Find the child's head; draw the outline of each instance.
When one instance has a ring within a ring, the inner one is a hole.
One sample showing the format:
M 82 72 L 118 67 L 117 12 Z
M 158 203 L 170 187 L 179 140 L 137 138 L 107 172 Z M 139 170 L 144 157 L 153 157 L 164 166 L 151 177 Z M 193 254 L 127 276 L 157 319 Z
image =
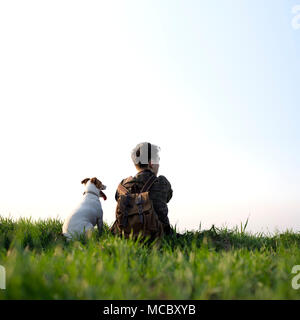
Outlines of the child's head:
M 142 142 L 144 143 L 140 143 L 132 150 L 131 157 L 137 170 L 140 171 L 145 169 L 149 169 L 155 173 L 156 174 L 158 173 L 159 165 L 159 159 L 160 161 L 159 154 L 160 148 L 157 146 L 147 142 Z

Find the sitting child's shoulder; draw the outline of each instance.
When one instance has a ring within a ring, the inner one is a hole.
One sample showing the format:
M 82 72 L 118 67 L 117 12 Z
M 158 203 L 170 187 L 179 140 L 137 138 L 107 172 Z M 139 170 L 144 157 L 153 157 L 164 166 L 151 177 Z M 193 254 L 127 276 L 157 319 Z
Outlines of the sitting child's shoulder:
M 168 180 L 165 176 L 161 175 L 157 178 L 158 183 L 166 185 L 171 186 L 170 182 Z

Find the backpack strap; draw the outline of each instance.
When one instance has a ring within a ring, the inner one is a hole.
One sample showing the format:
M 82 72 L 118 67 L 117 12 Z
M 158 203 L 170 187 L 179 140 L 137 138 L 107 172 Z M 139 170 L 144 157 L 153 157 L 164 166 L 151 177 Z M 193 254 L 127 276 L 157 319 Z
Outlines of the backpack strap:
M 128 189 L 121 184 L 124 182 L 126 183 L 128 180 L 132 179 L 132 176 L 128 177 L 130 178 L 124 179 L 122 180 L 117 189 L 117 193 L 120 195 L 126 195 L 130 193 Z
M 149 190 L 152 186 L 155 181 L 156 181 L 157 177 L 153 174 L 146 182 L 140 192 L 141 193 L 149 191 Z
M 121 184 L 120 183 L 117 190 L 120 195 L 125 195 L 129 194 L 129 190 L 126 188 Z
M 141 193 L 149 191 L 149 189 L 150 189 L 157 178 L 154 174 L 146 181 L 146 182 L 142 188 L 140 192 Z M 126 195 L 130 193 L 129 190 L 120 183 L 117 190 L 120 195 Z

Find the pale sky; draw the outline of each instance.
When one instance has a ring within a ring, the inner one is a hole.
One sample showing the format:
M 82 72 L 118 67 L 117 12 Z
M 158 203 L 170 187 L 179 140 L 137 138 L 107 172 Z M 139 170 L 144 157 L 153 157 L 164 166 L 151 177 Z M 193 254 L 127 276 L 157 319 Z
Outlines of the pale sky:
M 300 20 L 292 9 L 300 4 L 300 0 L 204 0 L 68 1 L 64 0 L 38 1 L 0 1 L 0 160 L 0 216 L 41 218 L 56 217 L 65 218 L 81 199 L 83 190 L 80 182 L 83 178 L 97 176 L 107 187 L 108 200 L 102 203 L 105 221 L 110 224 L 114 221 L 115 207 L 114 193 L 120 180 L 136 173 L 129 154 L 138 142 L 147 141 L 161 146 L 161 165 L 159 173 L 166 176 L 172 185 L 175 194 L 169 205 L 170 222 L 180 230 L 197 229 L 200 223 L 204 229 L 212 225 L 234 227 L 250 217 L 248 231 L 299 230 L 300 224 L 300 92 L 299 88 L 300 62 Z

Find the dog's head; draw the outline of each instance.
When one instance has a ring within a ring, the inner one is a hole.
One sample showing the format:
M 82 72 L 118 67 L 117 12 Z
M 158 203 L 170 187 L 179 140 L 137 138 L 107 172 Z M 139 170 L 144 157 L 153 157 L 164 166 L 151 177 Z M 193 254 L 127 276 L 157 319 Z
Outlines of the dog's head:
M 81 183 L 85 185 L 88 181 L 89 181 L 95 185 L 97 189 L 98 188 L 100 190 L 105 190 L 106 188 L 106 186 L 102 184 L 102 182 L 98 179 L 95 177 L 93 178 L 87 178 L 81 181 Z
M 91 184 L 92 182 L 96 187 L 96 188 L 100 190 L 100 197 L 103 197 L 105 201 L 107 199 L 106 195 L 101 191 L 106 189 L 106 187 L 100 180 L 95 177 L 92 178 L 87 178 L 81 181 L 82 184 L 86 185 L 89 180 Z

